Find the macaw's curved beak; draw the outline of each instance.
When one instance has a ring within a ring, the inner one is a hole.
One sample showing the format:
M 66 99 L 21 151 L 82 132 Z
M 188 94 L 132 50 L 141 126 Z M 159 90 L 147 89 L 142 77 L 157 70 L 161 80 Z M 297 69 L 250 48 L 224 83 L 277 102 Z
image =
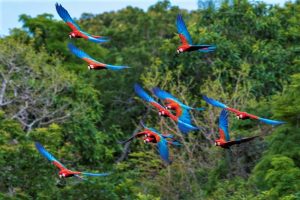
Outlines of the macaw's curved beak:
M 177 54 L 180 54 L 180 52 L 177 48 Z
M 69 36 L 70 40 L 72 37 L 70 34 Z

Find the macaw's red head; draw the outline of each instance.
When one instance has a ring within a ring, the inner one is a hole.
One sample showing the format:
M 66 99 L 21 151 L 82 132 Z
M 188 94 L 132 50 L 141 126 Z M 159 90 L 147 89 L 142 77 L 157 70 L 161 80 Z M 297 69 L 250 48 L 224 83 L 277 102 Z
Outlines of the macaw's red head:
M 155 142 L 155 138 L 153 137 L 145 137 L 144 139 L 144 143 L 146 143 Z
M 182 48 L 180 46 L 177 50 L 178 55 L 179 54 L 183 52 L 185 50 Z
M 161 110 L 158 112 L 159 116 L 167 117 L 168 115 L 166 111 L 165 110 Z
M 65 178 L 67 175 L 68 174 L 63 171 L 60 171 L 59 174 L 59 178 Z
M 89 71 L 90 70 L 94 69 L 95 66 L 93 64 L 89 64 L 88 67 Z
M 166 108 L 172 110 L 176 110 L 178 105 L 176 103 L 172 102 L 168 103 L 167 101 Z
M 243 112 L 239 113 L 236 115 L 237 119 L 241 119 L 242 120 L 247 119 L 250 117 L 245 113 L 241 113 Z
M 75 38 L 76 36 L 77 35 L 73 32 L 72 31 L 69 35 L 69 38 Z
M 222 144 L 221 140 L 215 140 L 215 146 L 221 146 Z

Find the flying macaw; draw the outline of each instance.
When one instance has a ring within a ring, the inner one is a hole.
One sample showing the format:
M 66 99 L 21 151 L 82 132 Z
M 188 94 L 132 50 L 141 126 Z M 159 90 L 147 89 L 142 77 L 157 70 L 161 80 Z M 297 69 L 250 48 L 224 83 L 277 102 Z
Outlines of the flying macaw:
M 224 148 L 230 148 L 230 146 L 247 142 L 252 140 L 259 136 L 248 137 L 235 140 L 230 140 L 230 138 L 228 128 L 228 113 L 226 109 L 223 109 L 221 112 L 219 120 L 219 130 L 220 138 L 216 140 L 215 141 L 215 145 Z
M 107 42 L 108 40 L 106 37 L 91 35 L 87 33 L 82 31 L 80 28 L 71 17 L 66 9 L 61 5 L 57 3 L 55 4 L 57 12 L 59 15 L 66 23 L 72 30 L 72 31 L 69 35 L 70 38 L 83 38 L 93 42 L 98 43 Z
M 205 109 L 203 108 L 193 108 L 188 106 L 184 104 L 179 100 L 169 93 L 157 87 L 156 87 L 152 89 L 152 90 L 155 95 L 156 96 L 164 101 L 166 106 L 166 109 L 175 110 L 176 114 L 176 118 L 177 117 L 182 121 L 186 123 L 191 124 L 191 117 L 189 113 L 189 110 L 196 110 L 201 111 Z
M 167 140 L 167 138 L 173 139 L 173 135 L 169 134 L 162 134 L 153 128 L 147 128 L 147 127 L 143 125 L 144 126 L 144 130 L 138 133 L 137 133 L 128 139 L 120 143 L 124 144 L 134 139 L 134 138 L 143 137 L 144 143 L 153 143 L 157 145 L 158 151 L 162 160 L 163 160 L 168 164 L 172 163 L 171 162 L 169 158 L 169 155 L 168 144 L 177 145 L 175 146 L 180 146 L 181 144 L 174 140 L 170 141 L 171 140 Z
M 240 111 L 233 108 L 231 108 L 224 104 L 218 101 L 203 95 L 203 99 L 208 103 L 214 106 L 222 108 L 227 110 L 236 114 L 237 119 L 245 120 L 246 119 L 254 119 L 259 120 L 267 124 L 273 125 L 277 125 L 285 123 L 286 122 L 280 121 L 272 120 L 264 118 L 263 118 L 250 114 L 249 113 Z
M 189 123 L 187 123 L 184 121 L 181 120 L 183 119 L 174 115 L 169 111 L 153 99 L 150 95 L 146 93 L 142 87 L 138 84 L 135 84 L 134 89 L 137 95 L 144 100 L 149 103 L 157 109 L 160 116 L 168 117 L 172 119 L 173 121 L 177 122 L 179 130 L 183 133 L 186 134 L 191 131 L 199 130 L 199 128 L 194 126 Z
M 179 14 L 178 14 L 176 22 L 178 34 L 180 38 L 182 45 L 177 48 L 177 52 L 178 54 L 180 53 L 192 51 L 197 51 L 206 53 L 207 52 L 211 52 L 215 50 L 216 48 L 216 46 L 212 45 L 194 45 L 192 41 L 192 39 L 188 31 L 184 21 L 181 15 Z
M 82 179 L 84 179 L 81 177 L 86 176 L 106 176 L 110 174 L 108 173 L 92 173 L 84 172 L 72 171 L 68 169 L 62 164 L 52 155 L 43 147 L 40 143 L 36 142 L 35 145 L 37 149 L 40 153 L 41 154 L 59 169 L 59 178 L 63 178 L 74 177 L 72 176 Z
M 116 66 L 102 63 L 94 59 L 84 52 L 76 47 L 71 43 L 69 43 L 68 46 L 69 50 L 76 56 L 80 58 L 88 63 L 88 69 L 91 70 L 99 70 L 104 69 L 115 70 L 119 70 L 127 68 L 130 68 L 127 66 Z

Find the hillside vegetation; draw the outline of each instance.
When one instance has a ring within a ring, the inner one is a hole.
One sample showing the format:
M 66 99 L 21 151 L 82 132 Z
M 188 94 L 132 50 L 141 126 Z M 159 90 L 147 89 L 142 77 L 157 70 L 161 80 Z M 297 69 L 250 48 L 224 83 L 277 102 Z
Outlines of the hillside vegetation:
M 68 38 L 69 29 L 62 20 L 55 20 L 51 14 L 42 14 L 34 18 L 25 14 L 19 17 L 24 27 L 11 30 L 10 35 L 0 39 L 0 199 L 123 199 L 156 200 L 186 199 L 231 200 L 252 199 L 261 200 L 272 199 L 293 200 L 300 199 L 300 4 L 299 0 L 281 6 L 271 6 L 261 2 L 253 4 L 243 0 L 230 5 L 225 3 L 218 9 L 195 10 L 190 12 L 171 5 L 168 1 L 158 2 L 146 11 L 138 8 L 128 7 L 116 12 L 107 12 L 96 15 L 85 13 L 76 21 L 86 32 L 110 37 L 110 42 L 102 44 Z M 206 107 L 206 111 L 192 112 L 193 123 L 204 128 L 184 137 L 169 119 L 162 118 L 134 94 L 133 83 L 139 83 L 147 89 L 157 86 L 169 92 L 191 106 Z M 229 120 L 229 129 L 233 138 L 258 135 L 263 136 L 248 143 L 235 146 L 229 151 L 214 146 L 214 141 L 218 136 L 218 120 L 221 109 L 210 106 L 202 100 L 202 94 L 217 99 L 235 108 L 267 118 L 287 121 L 284 125 L 273 127 L 255 120 L 239 121 L 231 114 Z M 172 133 L 184 145 L 170 149 L 172 164 L 167 166 L 161 161 L 154 147 L 137 140 L 124 147 L 118 143 L 142 129 L 139 123 L 143 120 L 148 127 L 153 127 L 164 133 Z M 95 172 L 111 172 L 111 176 L 90 178 L 86 182 L 68 178 L 66 185 L 59 183 L 56 168 L 39 154 L 34 145 L 34 141 L 38 141 L 67 166 L 72 169 Z M 178 13 L 183 15 L 194 42 L 217 45 L 217 51 L 207 54 L 195 52 L 176 55 L 176 49 L 179 44 L 175 22 Z M 72 55 L 66 47 L 70 41 L 96 59 L 105 63 L 132 67 L 121 71 L 88 71 L 86 63 Z

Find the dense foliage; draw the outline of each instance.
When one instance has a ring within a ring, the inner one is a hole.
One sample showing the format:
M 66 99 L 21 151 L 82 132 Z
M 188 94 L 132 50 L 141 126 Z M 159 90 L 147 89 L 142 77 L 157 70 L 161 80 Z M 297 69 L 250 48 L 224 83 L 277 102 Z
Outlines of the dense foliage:
M 19 16 L 24 28 L 12 30 L 10 35 L 0 39 L 0 170 L 0 199 L 7 199 L 163 199 L 300 199 L 300 53 L 300 1 L 286 3 L 283 7 L 271 6 L 261 2 L 253 4 L 243 0 L 230 5 L 225 2 L 217 10 L 212 6 L 204 10 L 187 11 L 171 5 L 168 1 L 158 2 L 146 11 L 136 8 L 128 7 L 116 12 L 108 12 L 96 15 L 85 13 L 77 21 L 85 31 L 110 37 L 112 41 L 101 45 L 81 40 L 71 40 L 79 47 L 95 58 L 106 63 L 131 66 L 131 69 L 120 71 L 88 71 L 86 63 L 71 55 L 67 48 L 69 28 L 60 20 L 54 20 L 51 14 L 43 14 L 33 18 L 26 15 Z M 148 89 L 158 86 L 170 92 L 191 106 L 207 107 L 206 111 L 193 113 L 194 123 L 204 129 L 183 137 L 170 120 L 159 118 L 151 108 L 134 96 L 133 85 L 136 81 Z M 283 120 L 288 123 L 278 127 L 273 127 L 254 121 L 237 121 L 231 115 L 229 120 L 232 137 L 262 135 L 258 140 L 234 147 L 231 152 L 213 146 L 213 141 L 217 136 L 217 122 L 220 110 L 207 105 L 201 99 L 203 93 L 236 108 L 265 117 Z M 172 165 L 167 166 L 162 162 L 153 147 L 137 141 L 123 147 L 118 143 L 141 129 L 139 123 L 143 119 L 147 125 L 165 133 L 172 132 L 184 144 L 179 148 L 171 148 Z M 102 178 L 91 178 L 86 181 L 70 180 L 64 185 L 58 181 L 55 167 L 50 165 L 35 149 L 33 141 L 39 141 L 69 168 L 87 171 L 112 172 L 110 176 Z M 176 47 L 180 44 L 176 33 L 175 20 L 178 13 L 182 13 L 195 43 L 217 44 L 217 52 L 208 54 L 194 53 L 175 55 Z

